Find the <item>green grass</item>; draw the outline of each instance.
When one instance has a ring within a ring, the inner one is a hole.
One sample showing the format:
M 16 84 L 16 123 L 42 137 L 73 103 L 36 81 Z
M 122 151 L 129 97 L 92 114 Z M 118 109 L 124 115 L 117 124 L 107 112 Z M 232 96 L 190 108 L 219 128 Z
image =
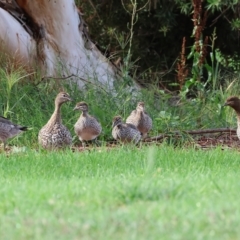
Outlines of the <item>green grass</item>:
M 207 151 L 174 148 L 163 145 L 159 147 L 145 147 L 141 149 L 126 147 L 109 150 L 103 148 L 100 152 L 96 150 L 81 153 L 68 151 L 56 152 L 35 151 L 31 150 L 16 154 L 10 154 L 7 158 L 4 154 L 0 154 L 0 233 L 1 239 L 96 239 L 137 239 L 205 239 L 240 239 L 239 223 L 240 219 L 239 201 L 240 197 L 240 153 L 236 151 L 223 151 L 219 149 Z

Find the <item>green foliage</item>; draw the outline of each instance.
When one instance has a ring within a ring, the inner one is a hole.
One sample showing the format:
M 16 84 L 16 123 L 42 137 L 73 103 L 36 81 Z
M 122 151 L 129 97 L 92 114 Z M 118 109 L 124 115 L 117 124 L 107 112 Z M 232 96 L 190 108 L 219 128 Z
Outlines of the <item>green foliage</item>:
M 214 13 L 216 11 L 220 11 L 224 8 L 226 7 L 229 9 L 235 10 L 234 9 L 239 3 L 239 1 L 237 0 L 220 0 L 222 1 L 216 0 L 207 0 L 206 8 L 212 12 Z
M 234 74 L 239 67 L 240 61 L 234 59 L 238 59 L 238 56 L 232 57 L 228 56 L 224 56 L 224 54 L 219 49 L 215 47 L 217 38 L 216 29 L 214 31 L 210 39 L 211 43 L 208 47 L 208 52 L 209 56 L 207 59 L 204 55 L 207 50 L 207 46 L 203 44 L 202 36 L 199 42 L 200 51 L 196 51 L 196 43 L 191 47 L 191 51 L 189 55 L 188 54 L 188 59 L 192 59 L 191 77 L 186 79 L 185 83 L 182 89 L 180 94 L 185 97 L 189 92 L 193 91 L 197 92 L 198 96 L 200 97 L 204 94 L 209 90 L 215 92 L 221 85 L 225 79 L 222 78 L 222 71 L 228 72 L 228 76 L 230 71 Z
M 146 83 L 153 83 L 160 82 L 170 88 L 176 89 L 173 83 L 176 83 L 175 68 L 176 59 L 178 59 L 183 37 L 186 37 L 186 55 L 192 52 L 194 41 L 191 36 L 194 30 L 193 21 L 193 5 L 191 1 L 170 0 L 148 1 L 138 0 L 136 6 L 133 0 L 116 1 L 110 0 L 102 1 L 94 0 L 90 1 L 85 0 L 76 2 L 84 14 L 84 19 L 88 23 L 90 34 L 99 47 L 108 57 L 114 61 L 120 57 L 122 65 L 128 67 L 125 72 Z M 204 29 L 202 38 L 212 36 L 216 28 L 216 37 L 214 49 L 210 49 L 214 56 L 216 48 L 226 62 L 229 57 L 237 66 L 239 62 L 239 41 L 237 32 L 239 28 L 239 23 L 238 8 L 239 4 L 237 0 L 233 1 L 226 0 L 222 1 L 209 0 L 202 2 L 202 9 L 208 11 L 206 25 Z M 200 72 L 200 75 L 209 74 L 212 76 L 204 76 L 194 89 L 209 87 L 209 81 L 215 89 L 217 75 L 221 72 L 216 73 L 216 65 L 212 66 L 212 58 L 209 51 L 206 57 L 207 64 L 204 71 L 188 68 L 193 71 L 188 79 L 189 81 L 187 85 L 194 85 L 196 72 Z M 222 72 L 227 72 L 231 74 L 232 69 L 230 65 L 224 65 L 220 64 L 218 69 Z M 190 66 L 194 65 L 199 60 L 196 54 L 193 59 L 189 59 L 186 63 Z M 134 13 L 134 8 L 140 10 Z M 217 64 L 216 59 L 213 64 Z M 149 76 L 144 79 L 144 75 Z M 131 23 L 134 18 L 134 24 Z M 129 68 L 129 62 L 132 63 Z M 211 78 L 215 80 L 208 80 Z
M 209 50 L 210 60 L 205 59 L 204 52 L 207 49 L 202 40 L 199 43 L 201 50 L 200 52 L 196 50 L 196 46 L 194 45 L 192 46 L 191 51 L 187 59 L 192 59 L 193 63 L 191 72 L 192 74 L 191 78 L 186 81 L 184 87 L 181 92 L 182 95 L 186 95 L 194 86 L 200 96 L 204 92 L 205 92 L 207 87 L 214 91 L 219 87 L 220 72 L 220 65 L 223 66 L 226 61 L 219 49 L 215 49 L 216 34 L 215 30 L 210 40 L 211 40 L 211 45 L 209 46 Z M 204 72 L 208 73 L 207 74 L 207 79 L 205 82 L 203 79 Z
M 238 18 L 236 19 L 234 19 L 231 24 L 233 30 L 235 30 L 239 31 L 240 27 L 240 19 Z
M 4 106 L 4 111 L 3 116 L 6 117 L 7 117 L 10 111 L 10 103 L 11 97 L 15 94 L 17 90 L 15 86 L 19 81 L 29 75 L 24 75 L 24 71 L 20 69 L 15 71 L 13 70 L 9 73 L 8 73 L 3 69 L 0 68 L 0 77 L 1 75 L 3 79 L 1 82 L 1 86 L 0 88 L 3 94 L 1 94 L 6 96 L 6 98 Z M 24 97 L 23 95 L 22 97 Z M 14 106 L 13 107 L 14 109 Z

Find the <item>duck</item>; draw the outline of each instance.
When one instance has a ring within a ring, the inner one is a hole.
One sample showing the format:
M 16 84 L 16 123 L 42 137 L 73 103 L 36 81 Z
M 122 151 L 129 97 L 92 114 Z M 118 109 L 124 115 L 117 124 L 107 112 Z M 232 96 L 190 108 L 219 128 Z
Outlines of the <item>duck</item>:
M 240 101 L 239 97 L 235 96 L 230 96 L 230 98 L 229 96 L 223 106 L 229 106 L 234 109 L 237 115 L 237 126 L 238 124 L 237 130 L 237 134 L 239 141 L 240 139 Z
M 5 151 L 6 149 L 6 144 L 8 139 L 11 138 L 12 138 L 23 132 L 28 130 L 28 127 L 19 125 L 14 123 L 8 119 L 2 116 L 0 116 L 0 139 L 3 143 L 3 147 Z
M 61 106 L 65 103 L 71 101 L 72 101 L 72 99 L 68 93 L 64 92 L 59 92 L 55 99 L 55 108 L 53 113 L 51 117 L 46 124 L 46 125 L 43 126 L 39 132 L 38 137 L 38 141 L 40 145 L 44 148 L 49 149 L 55 149 L 67 147 L 71 145 L 72 143 L 72 137 L 70 132 L 67 128 L 67 127 L 62 124 L 61 111 Z
M 101 134 L 102 130 L 102 127 L 98 120 L 93 116 L 89 114 L 89 108 L 87 103 L 83 101 L 82 102 L 78 102 L 75 107 L 74 110 L 78 110 L 82 111 L 82 112 L 79 118 L 75 124 L 74 126 L 74 130 L 80 141 L 82 142 L 83 146 L 84 148 L 85 146 L 85 142 L 88 141 L 94 141 L 98 146 L 97 141 L 97 137 Z
M 128 123 L 124 123 L 121 116 L 115 116 L 112 121 L 112 135 L 114 139 L 123 143 L 132 143 L 136 144 L 140 141 L 141 137 L 141 133 L 140 132 L 136 127 L 135 125 Z
M 152 128 L 152 120 L 151 118 L 145 110 L 145 106 L 144 102 L 138 102 L 136 109 L 132 111 L 130 115 L 127 118 L 125 123 L 132 124 L 139 130 L 141 134 L 143 139 L 144 139 L 148 136 L 147 135 Z

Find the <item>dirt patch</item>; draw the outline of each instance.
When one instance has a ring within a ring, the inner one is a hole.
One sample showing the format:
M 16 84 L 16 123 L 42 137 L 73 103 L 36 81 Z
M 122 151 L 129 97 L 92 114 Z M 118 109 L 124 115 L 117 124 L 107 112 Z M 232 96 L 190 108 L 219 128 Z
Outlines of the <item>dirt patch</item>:
M 136 146 L 139 147 L 142 145 L 151 145 L 156 144 L 160 146 L 164 141 L 172 144 L 177 145 L 181 144 L 181 146 L 186 147 L 194 147 L 197 149 L 204 149 L 202 150 L 212 149 L 220 146 L 223 150 L 228 149 L 240 149 L 240 141 L 236 134 L 236 130 L 231 129 L 225 132 L 220 132 L 210 129 L 212 130 L 202 130 L 202 134 L 198 134 L 197 135 L 195 131 L 194 134 L 190 134 L 186 133 L 180 134 L 180 132 L 170 133 L 172 134 L 165 134 L 154 137 L 148 138 L 143 141 Z M 88 145 L 84 148 L 81 143 L 73 147 L 73 151 L 89 151 L 94 150 L 101 151 L 101 147 L 97 147 L 91 144 L 86 144 Z M 106 146 L 110 150 L 121 145 L 119 143 L 113 140 L 113 141 L 104 142 L 103 146 Z M 197 130 L 200 131 L 201 133 L 201 130 Z
M 237 136 L 238 135 L 234 134 L 225 133 L 223 134 L 207 136 L 201 136 L 196 139 L 195 140 L 196 146 L 197 146 L 203 149 L 216 148 L 214 147 L 221 146 L 222 148 L 223 149 L 232 148 L 236 149 L 240 149 L 240 141 Z

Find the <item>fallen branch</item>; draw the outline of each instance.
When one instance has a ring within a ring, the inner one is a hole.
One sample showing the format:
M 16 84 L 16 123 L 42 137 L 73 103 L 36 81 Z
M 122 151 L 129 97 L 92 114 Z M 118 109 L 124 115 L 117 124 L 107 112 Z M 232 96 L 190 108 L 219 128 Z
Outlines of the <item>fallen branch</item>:
M 145 139 L 145 142 L 158 141 L 163 139 L 164 138 L 172 136 L 180 136 L 184 134 L 195 135 L 207 134 L 216 133 L 223 133 L 236 134 L 236 129 L 226 128 L 220 128 L 216 129 L 211 129 L 199 130 L 179 131 L 175 131 L 168 133 L 159 135 L 154 137 L 148 138 Z

